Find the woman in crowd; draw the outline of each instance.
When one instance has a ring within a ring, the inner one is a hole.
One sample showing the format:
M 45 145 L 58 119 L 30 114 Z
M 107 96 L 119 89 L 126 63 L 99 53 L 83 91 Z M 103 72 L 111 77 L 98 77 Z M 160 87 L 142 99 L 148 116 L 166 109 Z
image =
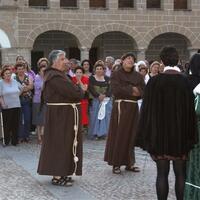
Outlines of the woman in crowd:
M 178 51 L 173 47 L 164 47 L 160 54 L 161 60 L 165 66 L 164 72 L 151 78 L 146 86 L 142 105 L 140 119 L 138 137 L 139 138 L 138 142 L 143 149 L 150 153 L 151 157 L 155 161 L 157 169 L 156 189 L 158 200 L 167 200 L 169 189 L 168 177 L 170 169 L 170 161 L 173 161 L 173 168 L 175 176 L 175 191 L 177 200 L 183 200 L 186 172 L 186 161 L 189 153 L 193 146 L 197 141 L 196 119 L 194 105 L 194 97 L 187 78 L 181 74 L 180 69 L 176 67 L 179 59 Z
M 158 61 L 154 61 L 150 66 L 150 73 L 149 74 L 150 78 L 154 76 L 159 74 L 160 64 Z
M 5 141 L 5 145 L 7 145 L 11 142 L 12 145 L 16 146 L 18 142 L 18 132 L 20 113 L 20 101 L 19 97 L 21 88 L 17 81 L 11 78 L 12 73 L 9 65 L 5 65 L 2 70 L 1 73 L 2 80 L 0 82 L 0 101 L 2 109 L 3 120 L 3 124 Z
M 44 119 L 45 105 L 40 106 L 41 100 L 41 92 L 43 84 L 43 80 L 44 70 L 47 68 L 48 64 L 48 60 L 45 58 L 40 58 L 37 64 L 38 66 L 38 73 L 35 78 L 34 85 L 34 91 L 32 109 L 32 124 L 36 126 L 36 133 L 38 137 L 38 143 L 41 144 L 44 130 Z
M 31 110 L 32 94 L 31 90 L 33 89 L 33 82 L 32 78 L 25 73 L 26 71 L 24 63 L 19 63 L 15 65 L 16 69 L 16 78 L 17 82 L 19 82 L 23 88 L 23 91 L 20 96 L 21 110 L 22 111 L 21 114 L 19 132 L 19 136 L 20 142 L 28 142 L 29 140 L 30 131 L 31 121 Z
M 27 61 L 24 61 L 25 69 L 26 76 L 27 74 L 30 78 L 31 76 L 31 78 L 34 82 L 36 74 L 35 73 L 31 68 L 31 67 Z
M 99 139 L 103 138 L 107 135 L 108 131 L 109 124 L 112 106 L 112 103 L 110 98 L 111 94 L 110 87 L 109 78 L 105 76 L 105 71 L 104 64 L 103 66 L 100 62 L 94 66 L 94 75 L 90 76 L 89 83 L 89 90 L 92 100 L 92 102 L 89 110 L 90 110 L 89 136 L 93 138 Z
M 196 95 L 195 102 L 195 108 L 197 117 L 198 129 L 199 142 L 195 145 L 194 149 L 190 152 L 188 165 L 187 168 L 187 175 L 185 189 L 185 200 L 195 200 L 200 199 L 200 181 L 199 177 L 200 173 L 200 54 L 194 54 L 191 59 L 189 64 L 190 68 L 192 74 L 189 76 L 192 89 L 194 87 L 194 94 Z M 194 79 L 191 78 L 194 77 Z
M 93 74 L 91 73 L 92 71 L 92 67 L 89 60 L 83 60 L 81 64 L 82 68 L 83 66 L 84 71 L 84 75 L 88 77 L 89 77 Z
M 84 76 L 84 69 L 81 67 L 76 67 L 74 71 L 75 75 L 75 77 L 72 77 L 72 80 L 75 84 L 80 85 L 80 86 L 85 93 L 85 95 L 83 99 L 81 101 L 81 120 L 82 118 L 81 122 L 82 126 L 87 127 L 88 123 L 89 123 L 88 114 L 88 100 L 86 91 L 88 90 L 89 78 L 86 76 Z

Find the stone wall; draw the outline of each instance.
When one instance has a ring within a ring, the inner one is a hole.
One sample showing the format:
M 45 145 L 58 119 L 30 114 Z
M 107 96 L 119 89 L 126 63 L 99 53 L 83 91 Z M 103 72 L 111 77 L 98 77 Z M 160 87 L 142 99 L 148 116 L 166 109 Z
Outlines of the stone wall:
M 161 9 L 146 9 L 146 0 L 134 0 L 134 8 L 124 9 L 118 9 L 118 0 L 107 0 L 107 7 L 103 9 L 95 9 L 89 8 L 89 0 L 78 0 L 78 8 L 60 8 L 60 0 L 48 0 L 48 7 L 34 8 L 36 7 L 28 7 L 28 0 L 16 0 L 4 1 L 4 5 L 0 5 L 0 28 L 7 34 L 12 46 L 12 50 L 5 49 L 2 53 L 3 62 L 13 61 L 13 54 L 16 54 L 26 52 L 24 56 L 30 61 L 30 53 L 33 48 L 36 38 L 45 32 L 50 31 L 63 31 L 74 36 L 77 40 L 77 45 L 81 51 L 81 57 L 82 59 L 88 56 L 89 50 L 97 37 L 104 33 L 113 32 L 121 32 L 130 36 L 131 37 L 130 41 L 134 41 L 133 50 L 138 52 L 138 57 L 145 59 L 146 56 L 144 52 L 148 49 L 147 54 L 147 58 L 151 55 L 154 56 L 153 53 L 150 53 L 148 48 L 152 40 L 158 36 L 165 33 L 178 33 L 177 38 L 180 38 L 185 43 L 183 56 L 185 60 L 200 47 L 200 24 L 199 20 L 200 10 L 200 2 L 197 0 L 188 0 L 189 4 L 188 10 L 173 10 L 173 0 L 169 0 L 161 1 Z M 107 49 L 103 50 L 107 53 L 100 53 L 99 56 L 105 57 L 105 54 L 115 54 L 117 57 L 119 53 L 112 50 L 120 47 L 121 41 L 121 37 L 114 42 L 119 46 L 108 46 L 104 45 Z M 113 43 L 109 39 L 109 33 L 107 36 L 106 43 Z M 130 50 L 130 46 L 128 43 L 124 50 Z M 157 44 L 152 44 L 154 49 Z M 6 2 L 9 2 L 9 5 L 5 6 Z M 118 34 L 113 37 L 118 37 Z

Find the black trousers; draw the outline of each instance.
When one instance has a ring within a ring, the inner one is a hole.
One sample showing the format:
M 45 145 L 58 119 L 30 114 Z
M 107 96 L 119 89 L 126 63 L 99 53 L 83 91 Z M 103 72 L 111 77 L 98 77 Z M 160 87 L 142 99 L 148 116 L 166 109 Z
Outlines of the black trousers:
M 11 142 L 12 145 L 16 145 L 18 142 L 18 134 L 19 126 L 20 112 L 20 108 L 9 108 L 11 109 L 6 109 L 2 110 L 3 122 L 4 132 L 5 144 L 7 145 Z

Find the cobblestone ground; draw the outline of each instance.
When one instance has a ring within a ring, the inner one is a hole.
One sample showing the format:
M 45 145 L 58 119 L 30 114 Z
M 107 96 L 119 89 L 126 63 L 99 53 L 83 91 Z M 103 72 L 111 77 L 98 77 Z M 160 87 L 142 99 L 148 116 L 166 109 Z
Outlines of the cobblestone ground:
M 83 177 L 75 177 L 75 185 L 71 188 L 51 186 L 49 177 L 44 180 L 44 176 L 40 176 L 36 173 L 39 154 L 40 150 L 40 146 L 33 140 L 31 144 L 21 144 L 16 147 L 11 146 L 5 147 L 0 146 L 0 200 L 12 200 L 17 199 L 22 200 L 26 199 L 35 200 L 54 200 L 58 199 L 87 200 L 156 200 L 155 187 L 155 175 L 156 177 L 155 164 L 145 152 L 140 149 L 136 148 L 136 158 L 137 164 L 141 169 L 140 173 L 127 172 L 122 168 L 122 175 L 113 175 L 110 167 L 103 160 L 105 144 L 105 141 L 98 141 L 84 140 L 84 154 Z M 171 171 L 170 176 L 170 185 L 169 200 L 174 200 L 174 183 L 173 174 Z

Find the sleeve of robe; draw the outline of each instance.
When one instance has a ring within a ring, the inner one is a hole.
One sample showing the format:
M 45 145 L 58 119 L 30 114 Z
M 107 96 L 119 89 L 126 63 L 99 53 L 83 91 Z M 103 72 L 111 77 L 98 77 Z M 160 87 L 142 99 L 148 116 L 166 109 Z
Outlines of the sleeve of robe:
M 73 82 L 69 80 L 64 78 L 61 76 L 56 76 L 52 78 L 50 82 L 49 80 L 49 87 L 50 87 L 62 96 L 65 97 L 71 101 L 76 100 L 81 100 L 83 98 L 84 94 L 84 93 L 80 87 L 72 83 Z
M 121 84 L 120 79 L 117 72 L 113 72 L 113 74 L 111 76 L 111 90 L 113 95 L 117 97 L 118 96 L 132 97 L 133 91 L 133 87 L 130 83 L 130 85 L 127 85 L 125 86 Z

